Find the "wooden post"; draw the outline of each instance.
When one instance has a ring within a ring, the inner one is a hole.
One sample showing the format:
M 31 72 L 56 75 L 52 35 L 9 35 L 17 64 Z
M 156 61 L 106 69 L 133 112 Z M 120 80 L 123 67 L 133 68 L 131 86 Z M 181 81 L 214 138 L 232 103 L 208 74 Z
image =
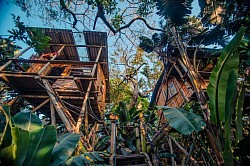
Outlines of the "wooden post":
M 47 99 L 35 108 L 31 111 L 33 113 L 39 109 L 50 101 L 49 97 L 48 99 Z
M 85 116 L 85 123 L 85 127 L 88 126 L 88 125 L 86 121 L 87 117 L 86 116 L 88 116 L 87 107 L 87 103 L 91 89 L 91 88 L 93 81 L 90 81 L 85 95 L 81 111 L 80 110 L 80 115 L 79 115 L 75 129 L 76 134 L 77 133 L 80 133 L 79 128 L 80 130 L 80 126 L 82 125 L 83 116 Z M 98 62 L 101 54 L 102 48 L 101 46 L 100 49 L 99 49 L 97 57 L 95 62 Z M 97 65 L 98 64 L 94 64 L 91 75 L 92 75 L 92 79 L 94 76 L 95 72 Z
M 16 55 L 13 59 L 16 59 L 30 49 L 31 47 L 30 46 L 28 47 L 21 52 Z M 4 64 L 4 65 L 0 67 L 0 71 L 1 71 L 6 68 L 6 67 L 12 63 L 12 60 L 9 60 L 9 61 Z
M 138 125 L 139 124 L 135 123 L 135 132 L 136 140 L 136 144 L 137 152 L 141 152 L 140 141 L 140 135 Z
M 146 132 L 144 128 L 145 121 L 142 113 L 139 114 L 140 121 L 140 125 L 141 139 L 141 150 L 142 152 L 146 152 L 146 148 L 147 150 L 146 145 Z
M 172 142 L 170 137 L 168 137 L 168 143 L 170 148 L 171 156 L 172 164 L 170 165 L 175 166 L 176 164 L 174 158 L 172 155 L 173 155 L 173 149 Z
M 80 129 L 79 131 L 81 125 L 82 125 L 83 116 L 87 114 L 84 113 L 87 111 L 87 105 L 88 99 L 92 84 L 92 81 L 90 81 L 85 95 L 81 111 L 80 110 L 80 115 L 79 115 L 75 129 L 76 134 L 77 133 L 80 133 Z
M 89 111 L 89 107 L 87 106 L 88 104 L 87 104 L 85 109 L 87 110 L 84 112 L 84 120 L 85 132 L 86 136 L 89 132 L 88 127 L 89 129 L 89 115 L 88 117 Z M 88 103 L 88 101 L 86 102 Z
M 116 164 L 115 158 L 116 152 L 116 122 L 117 121 L 113 120 L 111 122 L 111 138 L 110 151 L 111 159 L 110 157 L 110 162 L 111 166 L 115 166 Z
M 51 125 L 53 125 L 56 129 L 56 120 L 55 109 L 52 101 L 50 99 L 50 104 L 51 118 Z
M 101 54 L 102 48 L 101 46 L 98 52 L 98 54 L 95 61 L 96 62 L 98 62 Z M 93 78 L 97 67 L 97 64 L 95 63 L 93 67 L 91 75 L 92 75 Z
M 74 126 L 73 126 L 65 115 L 63 111 L 63 107 L 57 100 L 54 93 L 53 94 L 53 90 L 52 88 L 47 80 L 42 80 L 43 83 L 47 91 L 49 91 L 48 94 L 58 114 L 62 120 L 65 125 L 65 126 L 70 133 L 73 130 Z

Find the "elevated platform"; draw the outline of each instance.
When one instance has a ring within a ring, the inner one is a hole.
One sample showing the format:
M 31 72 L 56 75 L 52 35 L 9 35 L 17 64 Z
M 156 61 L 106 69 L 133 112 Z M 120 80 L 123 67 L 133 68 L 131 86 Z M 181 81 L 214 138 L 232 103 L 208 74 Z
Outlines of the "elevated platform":
M 74 38 L 74 34 L 71 30 L 38 28 L 36 29 L 43 31 L 45 35 L 51 37 L 50 46 L 43 51 L 38 53 L 39 56 L 33 56 L 28 59 L 19 59 L 22 53 L 9 60 L 6 64 L 0 67 L 0 78 L 10 87 L 18 93 L 19 97 L 26 99 L 31 104 L 34 106 L 33 111 L 37 111 L 45 115 L 50 118 L 52 124 L 56 125 L 56 123 L 64 123 L 67 129 L 70 131 L 74 130 L 78 132 L 83 122 L 87 131 L 88 123 L 101 122 L 103 118 L 103 113 L 106 101 L 109 101 L 109 87 L 108 83 L 109 79 L 108 64 L 107 34 L 102 32 L 85 32 L 79 33 L 85 37 L 85 43 L 80 44 L 76 44 Z M 84 48 L 87 55 L 83 55 L 78 49 L 79 47 Z M 80 57 L 86 56 L 89 61 L 81 61 Z M 26 70 L 21 66 L 25 63 L 30 67 Z M 9 70 L 9 68 L 14 68 L 18 70 Z

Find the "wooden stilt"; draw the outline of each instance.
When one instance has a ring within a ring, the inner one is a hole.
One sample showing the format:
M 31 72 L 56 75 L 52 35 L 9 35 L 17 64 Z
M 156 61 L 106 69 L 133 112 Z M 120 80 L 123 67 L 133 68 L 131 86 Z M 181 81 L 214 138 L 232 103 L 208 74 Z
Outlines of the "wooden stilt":
M 51 125 L 53 125 L 56 129 L 56 118 L 55 115 L 56 117 L 55 113 L 55 109 L 52 101 L 50 99 L 50 104 L 51 118 Z
M 43 83 L 45 87 L 48 91 L 48 94 L 58 114 L 62 120 L 65 125 L 66 129 L 70 132 L 73 130 L 74 126 L 65 115 L 63 109 L 63 107 L 57 100 L 54 93 L 53 94 L 53 90 L 52 88 L 47 80 L 42 80 Z
M 50 101 L 49 97 L 48 99 L 47 99 L 35 108 L 31 111 L 33 113 L 42 107 Z
M 84 113 L 84 123 L 85 125 L 84 125 L 85 126 L 85 134 L 88 135 L 89 131 L 88 131 L 88 128 L 89 128 L 89 116 L 88 115 L 89 114 L 89 107 L 88 106 L 86 106 L 87 107 L 85 113 Z M 88 103 L 88 102 L 87 102 Z M 87 105 L 88 105 L 88 104 Z
M 136 122 L 135 127 L 136 125 L 135 129 L 136 143 L 137 152 L 141 152 L 140 141 L 140 136 L 138 124 Z
M 84 113 L 87 111 L 87 105 L 88 99 L 92 84 L 92 81 L 90 81 L 85 95 L 81 111 L 77 121 L 76 128 L 75 126 L 75 131 L 76 133 L 80 133 L 80 129 L 79 131 L 81 125 L 82 125 L 83 116 L 87 114 Z
M 112 120 L 111 123 L 111 138 L 110 151 L 111 159 L 110 157 L 110 162 L 111 166 L 115 166 L 116 164 L 115 160 L 116 150 L 116 121 Z
M 87 103 L 89 96 L 89 92 L 90 94 L 91 87 L 93 83 L 93 81 L 90 81 L 86 92 L 82 107 L 80 114 L 78 118 L 77 123 L 75 128 L 75 132 L 77 133 L 81 132 L 79 131 L 81 124 L 82 126 L 83 115 L 84 117 L 84 114 L 87 119 L 86 115 L 87 117 Z M 93 77 L 94 77 L 97 66 L 97 64 L 94 64 L 91 75 L 93 79 Z M 98 56 L 97 54 L 96 61 L 94 62 L 98 62 L 101 54 L 102 48 L 101 46 L 98 52 Z M 86 118 L 85 121 L 85 127 L 89 124 L 86 124 Z

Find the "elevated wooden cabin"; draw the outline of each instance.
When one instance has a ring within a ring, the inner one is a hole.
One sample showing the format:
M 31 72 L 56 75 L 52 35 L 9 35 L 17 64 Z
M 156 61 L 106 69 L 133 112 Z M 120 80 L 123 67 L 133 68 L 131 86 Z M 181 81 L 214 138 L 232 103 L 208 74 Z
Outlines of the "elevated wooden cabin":
M 187 74 L 187 70 L 180 58 L 179 52 L 176 48 L 169 58 L 163 59 L 165 62 L 165 69 L 162 73 L 158 81 L 153 93 L 149 107 L 152 108 L 155 106 L 164 106 L 164 105 L 172 107 L 182 107 L 185 103 L 189 102 L 193 98 L 195 98 L 195 93 Z M 204 81 L 202 85 L 200 85 L 203 90 L 206 91 L 207 86 L 209 82 L 209 77 L 214 66 L 209 63 L 201 63 L 209 60 L 211 61 L 219 56 L 219 51 L 212 49 L 205 49 L 197 51 L 195 48 L 188 48 L 187 52 L 192 63 L 195 64 L 198 73 L 203 77 Z M 194 58 L 194 53 L 196 55 Z
M 39 53 L 39 56 L 32 56 L 28 59 L 23 59 L 19 58 L 20 54 L 11 59 L 4 65 L 0 69 L 0 78 L 10 87 L 18 93 L 18 97 L 24 98 L 27 101 L 34 106 L 33 112 L 37 111 L 50 117 L 51 123 L 54 124 L 63 122 L 68 130 L 78 132 L 81 125 L 85 123 L 86 131 L 89 123 L 98 122 L 102 120 L 106 102 L 109 101 L 109 88 L 108 53 L 107 34 L 103 32 L 95 32 L 85 31 L 78 34 L 75 33 L 70 30 L 60 29 L 56 29 L 38 28 L 51 38 L 50 45 L 43 52 Z M 76 44 L 74 37 L 74 35 L 80 35 L 85 38 L 85 43 Z M 12 71 L 8 71 L 7 68 L 12 65 L 18 70 Z M 29 67 L 26 71 L 22 66 L 23 63 L 27 63 Z M 80 58 L 84 56 L 87 61 L 82 61 Z M 81 48 L 85 48 L 85 56 L 83 51 L 79 51 Z

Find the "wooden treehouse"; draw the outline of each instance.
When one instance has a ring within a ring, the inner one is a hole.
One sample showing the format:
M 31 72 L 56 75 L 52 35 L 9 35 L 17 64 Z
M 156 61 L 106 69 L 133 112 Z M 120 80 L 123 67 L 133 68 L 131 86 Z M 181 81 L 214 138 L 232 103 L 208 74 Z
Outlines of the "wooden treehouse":
M 152 108 L 158 105 L 162 106 L 166 105 L 172 107 L 181 107 L 192 99 L 195 99 L 196 97 L 194 89 L 188 77 L 188 72 L 180 57 L 178 50 L 175 50 L 171 58 L 167 59 L 165 69 L 162 73 L 158 81 L 153 93 L 149 107 Z M 192 56 L 189 57 L 192 64 L 195 64 L 196 71 L 199 73 L 204 80 L 203 84 L 200 85 L 202 90 L 206 91 L 207 86 L 209 82 L 209 77 L 213 69 L 213 65 L 210 63 L 203 63 L 209 60 L 211 61 L 215 59 L 219 56 L 219 50 L 207 49 L 200 50 L 196 52 L 196 57 L 193 56 L 195 52 L 195 48 L 188 48 L 187 53 Z
M 64 124 L 68 131 L 73 132 L 80 133 L 79 129 L 83 126 L 85 126 L 85 133 L 88 133 L 88 129 L 89 123 L 99 122 L 103 119 L 105 104 L 109 99 L 109 86 L 108 57 L 107 34 L 102 32 L 87 32 L 75 33 L 70 30 L 37 28 L 45 32 L 45 35 L 51 37 L 50 45 L 43 52 L 39 53 L 39 56 L 32 56 L 28 59 L 22 59 L 18 57 L 23 53 L 21 53 L 9 60 L 7 63 L 0 68 L 0 78 L 18 94 L 17 98 L 22 98 L 28 101 L 34 108 L 32 112 L 36 111 L 50 117 L 51 125 Z M 74 37 L 76 35 L 85 38 L 85 43 L 76 44 Z M 22 66 L 24 63 L 29 65 L 29 67 L 26 71 Z M 15 66 L 15 70 L 7 70 L 9 66 Z M 80 59 L 85 56 L 86 62 Z M 85 49 L 85 51 L 79 51 Z

